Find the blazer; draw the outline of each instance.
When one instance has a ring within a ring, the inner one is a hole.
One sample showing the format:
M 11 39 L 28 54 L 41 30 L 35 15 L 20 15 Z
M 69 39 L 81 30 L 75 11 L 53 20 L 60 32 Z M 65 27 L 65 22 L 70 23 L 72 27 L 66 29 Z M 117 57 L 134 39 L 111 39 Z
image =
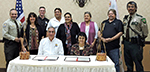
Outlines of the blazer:
M 91 45 L 85 44 L 83 51 L 81 56 L 88 56 L 93 54 L 93 50 L 92 47 L 89 46 Z M 76 44 L 72 45 L 72 46 L 71 50 L 70 55 L 76 55 L 80 56 L 79 44 Z

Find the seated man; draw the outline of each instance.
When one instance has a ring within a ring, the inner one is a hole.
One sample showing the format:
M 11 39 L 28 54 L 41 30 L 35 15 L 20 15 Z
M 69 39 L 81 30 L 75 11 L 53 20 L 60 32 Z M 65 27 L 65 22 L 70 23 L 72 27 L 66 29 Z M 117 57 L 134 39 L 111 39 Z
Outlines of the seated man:
M 63 51 L 62 41 L 54 37 L 55 35 L 55 29 L 53 27 L 49 27 L 47 33 L 48 37 L 45 38 L 40 41 L 39 50 L 38 51 L 38 55 L 47 55 L 45 56 L 52 55 L 64 55 L 64 49 Z

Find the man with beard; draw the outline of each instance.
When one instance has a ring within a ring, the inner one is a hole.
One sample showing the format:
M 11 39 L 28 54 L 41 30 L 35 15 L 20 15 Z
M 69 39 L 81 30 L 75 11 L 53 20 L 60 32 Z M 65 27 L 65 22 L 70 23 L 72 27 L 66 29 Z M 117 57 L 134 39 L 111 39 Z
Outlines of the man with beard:
M 124 30 L 124 36 L 123 34 L 124 40 L 124 53 L 125 61 L 127 68 L 127 72 L 133 72 L 133 62 L 135 63 L 136 67 L 136 71 L 139 72 L 144 72 L 142 63 L 143 55 L 143 51 L 144 41 L 148 34 L 148 29 L 146 21 L 146 19 L 136 13 L 137 11 L 137 4 L 133 1 L 131 1 L 127 3 L 127 8 L 129 15 L 126 15 L 123 20 Z
M 100 30 L 98 33 L 99 39 L 100 37 L 103 43 L 104 41 L 106 48 L 107 54 L 110 58 L 115 64 L 116 72 L 120 72 L 119 67 L 119 52 L 120 44 L 119 46 L 120 41 L 120 37 L 123 33 L 123 25 L 120 19 L 119 21 L 116 17 L 116 11 L 114 9 L 110 9 L 108 12 L 108 17 L 110 17 L 106 20 L 102 22 L 101 26 L 103 26 L 101 30 L 102 30 L 102 37 L 100 34 Z M 102 47 L 100 48 L 103 48 L 103 44 Z

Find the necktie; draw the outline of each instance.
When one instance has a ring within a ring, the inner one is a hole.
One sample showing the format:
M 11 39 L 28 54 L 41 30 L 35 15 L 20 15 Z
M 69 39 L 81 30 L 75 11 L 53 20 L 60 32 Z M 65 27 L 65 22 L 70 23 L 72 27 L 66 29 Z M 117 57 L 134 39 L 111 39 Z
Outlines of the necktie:
M 129 28 L 132 17 L 130 15 L 129 19 L 126 31 L 126 39 L 128 42 L 129 38 Z
M 17 29 L 17 36 L 19 39 L 19 29 L 18 25 L 16 21 L 14 21 L 16 25 Z

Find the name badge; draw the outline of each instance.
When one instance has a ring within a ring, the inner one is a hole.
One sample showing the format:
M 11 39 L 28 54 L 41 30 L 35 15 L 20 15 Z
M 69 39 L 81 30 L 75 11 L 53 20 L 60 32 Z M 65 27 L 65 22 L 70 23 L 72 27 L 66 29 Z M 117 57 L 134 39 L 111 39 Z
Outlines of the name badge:
M 68 40 L 66 40 L 66 44 L 68 44 Z
M 59 45 L 55 44 L 55 48 L 56 47 Z

